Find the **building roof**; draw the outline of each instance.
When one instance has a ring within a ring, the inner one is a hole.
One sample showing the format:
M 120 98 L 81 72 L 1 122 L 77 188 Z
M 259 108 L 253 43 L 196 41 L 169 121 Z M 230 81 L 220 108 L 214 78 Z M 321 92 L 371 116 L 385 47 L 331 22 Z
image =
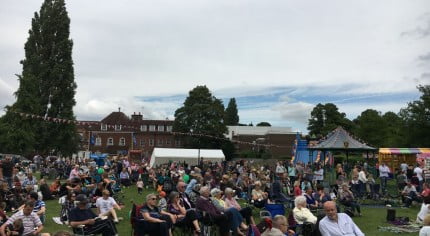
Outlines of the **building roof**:
M 330 133 L 328 134 L 326 139 L 322 140 L 316 145 L 308 149 L 327 150 L 366 150 L 373 151 L 377 149 L 359 141 L 354 138 L 345 130 L 341 127 L 339 126 L 334 130 Z
M 128 124 L 130 121 L 129 117 L 127 116 L 122 112 L 113 112 L 110 114 L 101 121 L 101 123 L 106 124 Z

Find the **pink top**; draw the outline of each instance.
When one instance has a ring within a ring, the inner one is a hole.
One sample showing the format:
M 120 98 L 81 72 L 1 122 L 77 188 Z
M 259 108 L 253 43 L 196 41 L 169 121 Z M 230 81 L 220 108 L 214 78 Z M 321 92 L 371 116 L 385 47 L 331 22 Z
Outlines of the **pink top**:
M 226 206 L 226 208 L 235 208 L 239 210 L 241 209 L 241 208 L 237 201 L 232 197 L 231 199 L 226 198 L 224 199 Z

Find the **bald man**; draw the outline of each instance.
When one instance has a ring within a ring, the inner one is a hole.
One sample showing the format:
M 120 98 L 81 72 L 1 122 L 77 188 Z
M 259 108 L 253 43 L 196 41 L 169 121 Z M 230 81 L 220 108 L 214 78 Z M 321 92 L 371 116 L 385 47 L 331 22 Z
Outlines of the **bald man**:
M 322 236 L 365 236 L 348 215 L 344 213 L 337 213 L 336 203 L 332 201 L 328 201 L 324 203 L 324 209 L 326 216 L 320 221 L 319 226 L 320 231 Z

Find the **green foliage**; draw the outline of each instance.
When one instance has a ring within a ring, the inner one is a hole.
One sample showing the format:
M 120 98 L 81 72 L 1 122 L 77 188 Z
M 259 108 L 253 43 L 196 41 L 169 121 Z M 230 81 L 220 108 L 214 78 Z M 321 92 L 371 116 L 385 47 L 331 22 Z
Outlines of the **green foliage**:
M 235 98 L 231 98 L 225 111 L 225 115 L 224 122 L 227 126 L 234 126 L 238 125 L 239 121 L 238 111 L 236 102 Z
M 266 127 L 271 127 L 271 124 L 268 122 L 261 122 L 259 123 L 255 126 Z
M 308 123 L 308 128 L 310 135 L 322 135 L 324 136 L 339 126 L 341 126 L 349 132 L 353 127 L 353 123 L 347 119 L 345 113 L 340 113 L 336 105 L 331 103 L 323 104 L 319 103 L 311 112 L 311 117 Z
M 430 129 L 430 85 L 421 85 L 417 88 L 422 94 L 419 100 L 413 101 L 407 104 L 409 105 L 400 111 L 400 117 L 404 120 L 405 124 L 405 135 L 406 145 L 409 147 L 426 147 L 430 146 L 430 137 L 429 133 Z
M 43 117 L 51 117 L 74 120 L 73 107 L 76 103 L 74 98 L 76 87 L 74 76 L 72 53 L 73 42 L 69 37 L 69 30 L 70 20 L 67 13 L 64 0 L 45 0 L 39 13 L 35 13 L 27 41 L 25 45 L 25 59 L 21 61 L 23 68 L 22 75 L 18 76 L 20 84 L 16 92 L 17 102 L 8 108 L 7 113 L 0 125 L 2 130 L 0 140 L 4 149 L 24 154 L 34 151 L 42 154 L 46 154 L 51 152 L 69 155 L 76 151 L 78 143 L 75 124 L 60 124 L 38 120 L 25 121 L 12 112 L 20 112 L 34 114 Z M 29 142 L 24 144 L 15 140 L 24 140 Z
M 186 133 L 191 132 L 197 135 L 202 134 L 223 138 L 225 133 L 227 132 L 227 128 L 223 121 L 224 117 L 224 107 L 220 99 L 218 99 L 212 95 L 206 86 L 198 86 L 190 91 L 188 96 L 185 101 L 183 106 L 175 111 L 175 121 L 173 127 L 173 131 L 186 132 Z M 191 148 L 221 148 L 222 144 L 221 140 L 211 138 L 207 138 L 203 136 L 199 137 L 193 137 L 190 138 L 185 146 Z
M 383 147 L 384 145 L 385 136 L 386 128 L 386 124 L 379 111 L 368 109 L 361 113 L 354 121 L 356 125 L 355 130 L 355 135 L 365 141 L 369 144 L 375 147 Z

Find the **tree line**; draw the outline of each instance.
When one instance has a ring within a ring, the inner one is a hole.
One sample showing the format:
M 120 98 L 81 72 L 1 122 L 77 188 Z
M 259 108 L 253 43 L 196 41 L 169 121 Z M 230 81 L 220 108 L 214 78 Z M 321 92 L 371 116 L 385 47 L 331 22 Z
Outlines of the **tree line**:
M 336 105 L 332 103 L 321 104 L 317 104 L 311 112 L 311 117 L 308 121 L 308 125 L 309 135 L 319 138 L 323 137 L 338 126 L 341 126 L 355 136 L 370 145 L 378 148 L 381 147 L 430 147 L 430 85 L 418 85 L 418 89 L 421 95 L 418 100 L 410 102 L 397 113 L 391 111 L 385 113 L 372 109 L 367 109 L 354 119 L 350 120 L 346 118 L 346 114 L 339 111 Z

